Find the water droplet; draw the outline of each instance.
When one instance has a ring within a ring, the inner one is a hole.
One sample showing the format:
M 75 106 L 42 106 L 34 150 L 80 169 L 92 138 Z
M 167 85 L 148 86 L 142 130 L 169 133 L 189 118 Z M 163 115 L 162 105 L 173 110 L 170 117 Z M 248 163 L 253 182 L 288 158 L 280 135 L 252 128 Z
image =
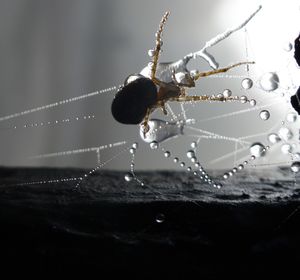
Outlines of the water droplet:
M 194 157 L 195 156 L 195 152 L 193 150 L 189 150 L 187 153 L 187 157 L 190 158 Z
M 139 143 L 135 142 L 132 144 L 132 148 L 137 149 L 138 148 L 138 144 Z
M 270 112 L 267 110 L 262 110 L 259 114 L 260 118 L 263 120 L 268 120 L 270 116 Z
M 267 72 L 261 77 L 260 81 L 260 85 L 263 90 L 268 91 L 273 91 L 277 89 L 279 84 L 279 78 L 277 74 L 273 72 Z
M 278 134 L 279 134 L 279 138 L 280 136 L 283 140 L 287 141 L 293 138 L 293 134 L 290 129 L 286 127 L 282 127 L 281 129 L 280 127 Z
M 125 79 L 124 84 L 125 85 L 127 85 L 132 82 L 144 76 L 140 75 L 141 74 L 132 74 L 130 75 Z
M 168 158 L 172 155 L 171 154 L 169 151 L 166 151 L 164 154 L 165 157 Z
M 257 143 L 252 144 L 250 148 L 250 154 L 256 158 L 263 157 L 265 155 L 266 151 L 266 150 L 263 144 L 257 142 Z
M 222 101 L 224 101 L 224 95 L 222 93 L 218 93 L 220 94 L 217 94 L 217 98 Z
M 253 86 L 253 82 L 250 78 L 246 78 L 242 80 L 241 84 L 244 89 L 249 89 Z
M 229 174 L 228 173 L 224 173 L 223 177 L 224 179 L 228 179 L 229 178 Z
M 156 52 L 152 49 L 149 49 L 148 51 L 148 55 L 149 57 L 153 57 L 155 53 Z
M 256 104 L 256 100 L 252 99 L 250 101 L 250 105 L 253 106 L 257 105 Z
M 295 113 L 288 113 L 286 117 L 287 122 L 292 123 L 296 121 L 297 119 L 297 114 Z
M 244 167 L 241 163 L 238 167 L 239 171 L 240 170 L 244 169 Z
M 199 73 L 199 70 L 191 70 L 190 73 L 191 76 L 194 77 Z
M 217 190 L 218 189 L 221 189 L 222 187 L 222 183 L 221 185 L 220 183 L 216 185 Z
M 289 42 L 285 43 L 285 45 L 283 47 L 284 50 L 288 52 L 290 52 L 292 50 L 293 46 L 290 42 Z
M 157 141 L 152 141 L 150 144 L 150 148 L 153 149 L 158 149 L 159 145 Z
M 182 167 L 186 166 L 185 165 L 185 162 L 181 162 L 180 165 Z
M 195 156 L 191 158 L 191 162 L 194 163 L 198 162 L 197 161 L 197 158 Z
M 281 152 L 284 154 L 290 154 L 292 151 L 292 146 L 289 144 L 283 144 L 281 147 Z
M 176 164 L 179 160 L 176 156 L 173 161 L 174 161 Z
M 175 78 L 178 83 L 186 85 L 192 84 L 194 81 L 191 77 L 191 75 L 187 72 L 178 72 L 175 74 Z
M 155 220 L 156 220 L 157 223 L 163 223 L 165 220 L 165 215 L 161 213 L 157 215 Z
M 135 154 L 136 150 L 135 148 L 130 148 L 129 152 L 132 154 Z
M 237 168 L 233 168 L 232 171 L 234 173 L 238 172 L 237 171 Z
M 195 149 L 197 146 L 197 142 L 195 141 L 194 140 L 191 144 L 191 148 Z
M 240 100 L 242 104 L 245 104 L 248 100 L 248 98 L 247 97 L 243 95 L 243 96 L 240 97 Z
M 291 168 L 292 172 L 297 173 L 300 171 L 300 162 L 293 162 L 291 166 Z
M 192 171 L 192 169 L 193 168 L 189 167 L 187 169 L 188 172 Z
M 275 144 L 281 141 L 281 139 L 276 133 L 272 133 L 268 135 L 268 139 L 270 143 Z
M 226 88 L 223 92 L 224 99 L 225 98 L 227 98 L 231 96 L 232 94 L 231 90 L 227 89 Z
M 298 153 L 300 152 L 296 153 L 293 155 L 295 159 L 300 159 L 300 153 Z
M 148 120 L 149 130 L 144 136 L 144 131 L 142 126 L 141 125 L 140 132 L 140 136 L 142 140 L 148 143 L 155 141 L 158 143 L 160 143 L 167 139 L 180 135 L 184 134 L 183 133 L 184 126 L 189 122 L 187 121 L 186 121 L 167 122 L 163 120 L 155 119 Z
M 126 173 L 124 177 L 125 181 L 129 182 L 133 180 L 134 177 L 132 173 Z

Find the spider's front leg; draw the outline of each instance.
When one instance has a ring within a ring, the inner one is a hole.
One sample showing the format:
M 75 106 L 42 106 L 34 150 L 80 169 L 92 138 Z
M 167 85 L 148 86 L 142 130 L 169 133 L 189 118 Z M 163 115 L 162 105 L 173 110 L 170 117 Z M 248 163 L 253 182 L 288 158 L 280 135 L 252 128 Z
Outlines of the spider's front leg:
M 159 28 L 156 34 L 156 43 L 155 48 L 153 53 L 153 57 L 151 71 L 151 77 L 152 81 L 154 79 L 156 75 L 156 71 L 159 57 L 162 45 L 162 38 L 161 38 L 164 26 L 170 14 L 170 12 L 166 12 L 163 17 L 159 25 Z
M 193 78 L 194 81 L 198 80 L 201 77 L 205 77 L 213 75 L 220 73 L 222 73 L 226 72 L 231 69 L 242 65 L 254 64 L 256 62 L 239 62 L 241 63 L 237 63 L 224 68 L 221 68 L 205 72 L 200 72 L 196 74 Z
M 208 101 L 217 101 L 221 102 L 232 101 L 239 101 L 240 99 L 241 98 L 237 96 L 223 97 L 203 95 L 199 96 L 191 96 L 185 95 L 187 96 L 181 96 L 170 99 L 169 101 L 185 102 L 189 102 Z

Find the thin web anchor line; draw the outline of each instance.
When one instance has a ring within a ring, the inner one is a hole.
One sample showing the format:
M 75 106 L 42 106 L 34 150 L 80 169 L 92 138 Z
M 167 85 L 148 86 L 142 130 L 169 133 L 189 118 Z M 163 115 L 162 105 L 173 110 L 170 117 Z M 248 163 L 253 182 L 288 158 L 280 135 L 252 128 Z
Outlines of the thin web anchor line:
M 79 149 L 64 151 L 52 153 L 36 155 L 37 156 L 31 156 L 30 159 L 40 159 L 45 158 L 58 157 L 71 155 L 83 153 L 94 152 L 98 153 L 99 152 L 102 150 L 110 148 L 112 148 L 124 145 L 128 142 L 124 141 L 121 141 L 115 143 L 103 145 L 98 147 L 92 147 Z
M 0 118 L 0 122 L 12 119 L 29 114 L 53 108 L 59 106 L 78 101 L 102 94 L 117 90 L 118 86 L 115 86 L 93 92 L 85 94 L 75 97 L 66 99 L 52 103 L 34 108 L 30 109 L 20 112 L 1 117 Z

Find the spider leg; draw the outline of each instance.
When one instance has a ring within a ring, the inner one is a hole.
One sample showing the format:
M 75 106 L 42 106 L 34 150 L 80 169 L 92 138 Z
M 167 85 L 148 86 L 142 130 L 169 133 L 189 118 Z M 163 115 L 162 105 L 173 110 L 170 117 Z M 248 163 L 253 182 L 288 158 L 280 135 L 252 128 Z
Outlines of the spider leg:
M 184 95 L 186 96 L 181 96 L 169 99 L 169 101 L 185 102 L 189 102 L 206 101 L 217 101 L 221 102 L 232 101 L 239 101 L 240 99 L 240 97 L 236 96 L 224 97 L 212 96 L 204 95 L 196 96 L 192 96 Z
M 254 64 L 256 62 L 239 62 L 241 63 L 237 63 L 224 68 L 217 69 L 210 71 L 205 72 L 201 72 L 197 73 L 193 78 L 195 82 L 197 80 L 201 77 L 204 77 L 217 74 L 226 72 L 231 69 L 239 66 L 242 65 Z
M 141 125 L 143 129 L 144 138 L 146 137 L 146 133 L 148 132 L 150 128 L 148 123 L 150 116 L 152 110 L 149 108 L 148 108 L 145 116 L 141 124 Z
M 156 70 L 162 44 L 162 40 L 161 38 L 164 26 L 167 20 L 170 13 L 171 12 L 166 12 L 163 17 L 159 25 L 159 28 L 156 34 L 156 46 L 155 46 L 153 58 L 152 62 L 151 75 L 151 79 L 153 79 L 155 78 Z

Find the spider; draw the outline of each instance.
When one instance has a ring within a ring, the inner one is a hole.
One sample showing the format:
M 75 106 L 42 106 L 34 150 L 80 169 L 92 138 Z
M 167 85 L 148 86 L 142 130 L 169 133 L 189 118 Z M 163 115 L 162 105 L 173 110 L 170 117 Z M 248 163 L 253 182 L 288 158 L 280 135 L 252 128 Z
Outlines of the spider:
M 165 107 L 166 102 L 175 101 L 179 102 L 202 101 L 230 101 L 239 100 L 238 96 L 223 97 L 202 95 L 190 96 L 186 94 L 186 88 L 191 88 L 195 87 L 195 83 L 199 78 L 226 72 L 235 67 L 246 64 L 252 64 L 255 62 L 240 62 L 226 67 L 204 72 L 198 72 L 193 75 L 184 67 L 184 72 L 179 79 L 176 77 L 175 64 L 173 64 L 173 69 L 169 69 L 171 72 L 171 82 L 164 77 L 164 70 L 157 74 L 158 67 L 165 68 L 171 64 L 165 63 L 158 63 L 159 58 L 162 46 L 162 33 L 170 12 L 166 12 L 160 21 L 159 28 L 156 34 L 155 49 L 151 50 L 149 55 L 153 57 L 149 65 L 149 75 L 143 75 L 144 71 L 139 74 L 132 74 L 126 79 L 123 86 L 118 90 L 112 103 L 111 110 L 113 116 L 115 120 L 123 124 L 139 124 L 142 126 L 144 137 L 149 130 L 149 125 L 148 123 L 151 113 L 160 107 L 165 115 L 167 115 L 167 111 Z

